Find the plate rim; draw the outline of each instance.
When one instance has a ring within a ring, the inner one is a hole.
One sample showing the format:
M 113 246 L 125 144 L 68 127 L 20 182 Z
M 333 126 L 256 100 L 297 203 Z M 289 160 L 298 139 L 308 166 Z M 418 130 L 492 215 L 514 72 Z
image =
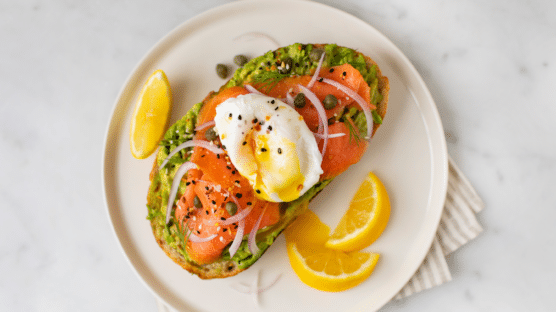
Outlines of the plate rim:
M 109 171 L 107 166 L 109 155 L 115 152 L 110 152 L 109 144 L 112 140 L 109 136 L 117 126 L 116 113 L 126 93 L 126 89 L 130 88 L 135 77 L 139 77 L 147 66 L 144 62 L 160 51 L 164 50 L 166 46 L 171 44 L 171 38 L 181 33 L 186 29 L 210 16 L 221 12 L 232 7 L 264 2 L 269 3 L 289 3 L 300 2 L 300 0 L 242 0 L 221 5 L 211 8 L 184 21 L 163 36 L 141 57 L 125 80 L 116 97 L 110 114 L 110 118 L 104 134 L 104 143 L 102 153 L 102 165 L 101 178 L 104 202 L 111 229 L 126 260 L 143 285 L 149 289 L 150 293 L 170 307 L 174 306 L 162 296 L 147 282 L 145 277 L 133 263 L 127 250 L 123 243 L 116 227 L 114 213 L 110 207 L 107 188 Z M 441 144 L 435 148 L 440 151 L 440 156 L 431 151 L 431 164 L 438 163 L 432 159 L 435 155 L 441 158 L 438 162 L 442 162 L 442 167 L 438 167 L 441 177 L 438 182 L 434 177 L 435 173 L 431 173 L 431 188 L 428 195 L 429 199 L 427 209 L 438 205 L 443 208 L 435 210 L 436 214 L 429 218 L 433 230 L 429 230 L 426 236 L 427 246 L 432 244 L 441 218 L 448 184 L 448 161 L 447 144 L 445 138 L 438 139 L 434 141 Z M 411 72 L 412 76 L 418 84 L 420 90 L 429 103 L 435 126 L 440 128 L 437 135 L 441 136 L 444 132 L 443 126 L 436 103 L 422 77 L 404 53 L 387 37 L 367 22 L 345 11 L 322 3 L 309 0 L 302 0 L 303 2 L 333 11 L 337 14 L 342 14 L 373 29 L 379 35 L 383 41 L 389 44 L 389 48 L 396 52 L 396 59 L 403 61 L 403 66 Z M 420 249 L 419 256 L 420 261 L 415 263 L 410 270 L 413 272 L 390 297 L 384 298 L 377 309 L 381 308 L 396 295 L 411 278 L 420 266 L 428 253 L 430 247 Z M 441 184 L 439 190 L 435 190 L 433 185 L 435 181 Z M 432 141 L 431 132 L 427 130 L 427 141 Z M 435 166 L 431 166 L 434 172 Z M 445 194 L 435 196 L 433 194 Z M 432 145 L 431 150 L 436 146 Z

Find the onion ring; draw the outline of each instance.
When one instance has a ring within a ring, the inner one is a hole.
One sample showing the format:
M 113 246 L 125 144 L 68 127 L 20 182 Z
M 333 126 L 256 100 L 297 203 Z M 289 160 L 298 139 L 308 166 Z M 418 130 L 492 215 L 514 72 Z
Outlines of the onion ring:
M 268 206 L 269 205 L 265 205 L 265 206 L 249 235 L 248 244 L 249 249 L 253 255 L 257 254 L 259 252 L 259 248 L 256 244 L 256 234 L 258 230 L 263 216 Z
M 224 221 L 217 222 L 223 225 L 229 225 L 239 221 L 241 221 L 253 210 L 252 206 L 242 210 L 233 216 L 229 218 L 228 218 Z M 231 196 L 233 201 L 235 202 L 239 209 L 239 207 L 240 207 L 238 202 L 237 201 L 234 196 Z
M 292 95 L 288 92 L 287 94 L 286 92 L 286 103 L 293 108 L 294 106 L 294 99 Z
M 243 239 L 243 235 L 245 227 L 245 222 L 243 219 L 239 221 L 238 228 L 234 239 L 229 249 L 230 257 L 231 258 L 232 258 L 239 248 Z
M 187 234 L 188 240 L 189 240 L 194 243 L 198 243 L 207 242 L 212 240 L 218 236 L 217 234 L 214 234 L 210 236 L 202 238 L 198 236 L 197 236 L 191 231 L 190 230 Z
M 345 136 L 346 134 L 342 132 L 338 133 L 329 134 L 328 136 L 329 140 L 331 138 L 335 138 Z M 317 133 L 313 133 L 313 134 L 316 138 L 323 139 L 324 139 L 324 135 Z
M 307 88 L 312 88 L 318 77 L 320 73 L 321 66 L 322 66 L 325 54 L 323 52 L 320 58 L 316 69 L 314 74 L 313 74 L 312 78 L 309 83 L 308 82 Z
M 301 85 L 297 85 L 305 95 L 314 105 L 317 111 L 319 118 L 319 126 L 318 133 L 324 135 L 323 146 L 321 153 L 323 157 L 325 153 L 327 145 L 328 139 L 328 121 L 326 117 L 326 113 L 323 105 L 316 95 L 312 91 Z
M 251 85 L 247 84 L 243 86 L 245 87 L 245 89 L 251 93 L 259 94 L 260 95 L 265 95 L 262 93 L 254 87 Z
M 197 165 L 192 162 L 185 162 L 180 166 L 175 175 L 172 183 L 166 210 L 167 210 L 166 215 L 166 225 L 170 221 L 171 213 L 180 183 L 183 176 L 191 169 L 196 169 Z
M 198 131 L 199 131 L 209 127 L 211 127 L 215 125 L 215 121 L 213 120 L 211 121 L 209 121 L 202 124 L 198 126 L 193 130 Z
M 251 206 L 247 207 L 249 208 L 243 209 L 239 212 L 223 221 L 219 220 L 212 223 L 212 225 L 218 224 L 225 225 L 229 225 L 237 222 L 242 220 L 249 215 L 253 208 L 253 206 Z M 240 208 L 241 209 L 239 202 L 235 196 L 231 195 L 230 194 L 227 190 L 223 189 L 221 191 L 225 193 L 227 197 L 231 198 L 233 202 L 237 205 L 239 211 Z M 198 180 L 201 181 L 203 180 Z
M 196 146 L 198 146 L 207 149 L 212 152 L 216 154 L 220 154 L 224 153 L 224 150 L 214 145 L 207 141 L 201 140 L 190 140 L 188 141 L 183 143 L 177 146 L 175 149 L 171 151 L 159 167 L 158 169 L 161 170 L 167 163 L 171 157 L 181 150 L 185 148 Z

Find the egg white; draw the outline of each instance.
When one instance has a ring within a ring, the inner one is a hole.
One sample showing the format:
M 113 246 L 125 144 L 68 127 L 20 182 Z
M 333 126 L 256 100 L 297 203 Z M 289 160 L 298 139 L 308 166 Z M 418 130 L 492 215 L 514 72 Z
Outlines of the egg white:
M 249 180 L 259 197 L 268 201 L 279 202 L 288 202 L 298 198 L 319 181 L 320 176 L 323 172 L 321 168 L 322 157 L 314 136 L 296 110 L 278 99 L 258 94 L 248 94 L 228 99 L 216 107 L 215 128 L 230 159 L 240 174 Z

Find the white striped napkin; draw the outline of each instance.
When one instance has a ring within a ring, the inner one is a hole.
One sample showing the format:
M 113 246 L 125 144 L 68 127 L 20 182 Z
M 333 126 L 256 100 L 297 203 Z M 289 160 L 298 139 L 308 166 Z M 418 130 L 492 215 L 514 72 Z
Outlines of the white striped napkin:
M 450 157 L 449 162 L 449 173 L 447 194 L 444 208 L 436 236 L 431 246 L 430 250 L 422 264 L 410 280 L 393 299 L 400 299 L 410 295 L 442 284 L 451 280 L 451 275 L 445 257 L 446 256 L 477 236 L 482 231 L 482 227 L 478 222 L 475 214 L 484 208 L 484 204 L 478 195 L 464 175 Z
M 482 232 L 482 228 L 476 218 L 475 214 L 484 208 L 484 203 L 464 175 L 450 157 L 449 162 L 449 173 L 447 194 L 444 208 L 437 233 L 429 251 L 422 264 L 410 280 L 394 298 L 394 300 L 400 299 L 421 291 L 440 285 L 451 280 L 451 275 L 445 257 L 446 256 L 477 236 Z M 157 303 L 159 312 L 170 312 L 174 310 L 164 305 L 162 301 L 157 299 Z

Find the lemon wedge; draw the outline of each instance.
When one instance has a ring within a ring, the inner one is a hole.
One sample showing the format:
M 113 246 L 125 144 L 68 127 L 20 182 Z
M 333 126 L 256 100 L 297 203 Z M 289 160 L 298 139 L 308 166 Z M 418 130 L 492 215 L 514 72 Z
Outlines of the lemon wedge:
M 391 207 L 387 192 L 383 184 L 375 174 L 370 172 L 360 186 L 351 201 L 348 209 L 341 219 L 328 240 L 324 245 L 328 248 L 345 251 L 361 250 L 367 247 L 375 241 L 383 232 L 389 220 Z
M 130 146 L 133 157 L 140 159 L 144 159 L 151 155 L 156 149 L 163 136 L 171 109 L 172 103 L 172 94 L 169 82 L 165 73 L 160 69 L 152 73 L 144 85 L 137 100 L 132 117 L 130 129 Z
M 324 244 L 328 238 L 330 230 L 328 226 L 322 223 L 318 217 L 312 211 L 308 210 L 298 218 L 285 231 L 289 261 L 293 269 L 301 281 L 311 287 L 322 291 L 333 292 L 345 291 L 358 285 L 368 278 L 373 271 L 379 258 L 379 254 L 362 252 L 345 252 L 326 248 Z

